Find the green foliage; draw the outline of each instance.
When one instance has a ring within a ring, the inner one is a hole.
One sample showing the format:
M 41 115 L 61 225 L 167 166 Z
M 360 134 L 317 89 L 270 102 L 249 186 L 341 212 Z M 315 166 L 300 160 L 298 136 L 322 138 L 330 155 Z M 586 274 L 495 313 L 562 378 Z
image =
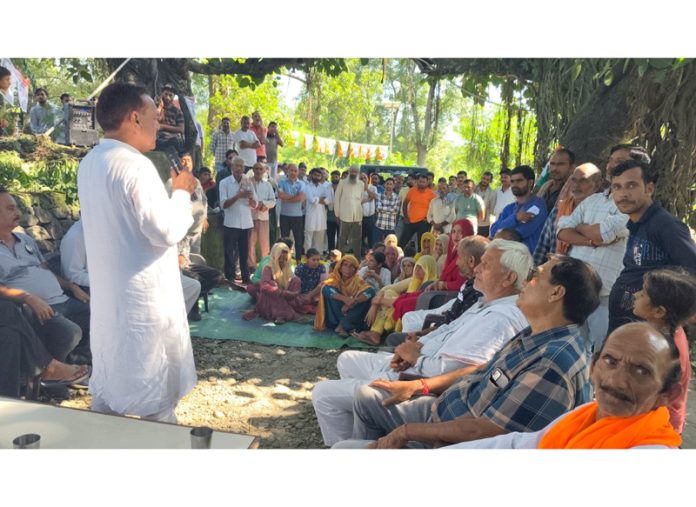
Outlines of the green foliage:
M 77 169 L 79 164 L 77 160 L 65 157 L 41 160 L 36 162 L 24 162 L 19 156 L 17 152 L 9 151 L 0 152 L 0 183 L 11 191 L 34 192 L 54 191 L 64 193 L 68 204 L 77 203 Z
M 375 144 L 384 144 L 388 143 L 390 117 L 388 111 L 381 107 L 384 89 L 381 81 L 382 71 L 376 60 L 369 61 L 364 66 L 359 59 L 350 59 L 342 62 L 346 70 L 340 74 L 334 75 L 313 71 L 306 74 L 304 80 L 305 86 L 295 113 L 294 124 L 296 129 L 303 129 L 318 135 L 342 140 Z
M 33 90 L 39 87 L 45 87 L 49 93 L 49 102 L 58 103 L 59 96 L 63 93 L 68 93 L 75 99 L 85 99 L 96 87 L 100 81 L 108 76 L 108 70 L 104 60 L 91 58 L 19 58 L 12 61 L 30 80 Z M 30 99 L 34 98 L 30 90 Z

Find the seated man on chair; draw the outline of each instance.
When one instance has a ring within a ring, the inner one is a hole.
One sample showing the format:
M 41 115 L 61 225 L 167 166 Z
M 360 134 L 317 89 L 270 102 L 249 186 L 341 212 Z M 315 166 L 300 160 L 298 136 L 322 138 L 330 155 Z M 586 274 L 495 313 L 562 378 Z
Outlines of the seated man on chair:
M 0 299 L 0 396 L 19 397 L 22 379 L 29 380 L 39 375 L 41 383 L 46 387 L 76 383 L 85 379 L 89 374 L 89 367 L 85 365 L 72 365 L 64 363 L 52 357 L 25 317 L 20 306 L 8 300 Z
M 490 243 L 475 273 L 475 287 L 484 295 L 475 304 L 449 325 L 445 325 L 421 338 L 407 341 L 396 347 L 393 354 L 384 352 L 346 351 L 339 356 L 337 365 L 341 380 L 325 380 L 317 384 L 312 393 L 312 400 L 325 443 L 330 446 L 342 439 L 350 438 L 353 428 L 353 395 L 361 386 L 381 377 L 396 380 L 405 375 L 428 378 L 463 368 L 473 370 L 485 363 L 514 336 L 529 325 L 527 320 L 516 304 L 517 296 L 528 271 L 532 266 L 532 258 L 525 246 L 518 243 L 499 240 Z M 463 243 L 459 243 L 457 262 L 461 264 L 465 258 Z
M 86 362 L 90 361 L 89 342 L 89 327 L 90 321 L 89 296 L 77 285 L 51 272 L 48 268 L 35 240 L 26 234 L 12 231 L 18 226 L 21 214 L 14 198 L 4 187 L 0 186 L 0 297 L 19 303 L 26 304 L 31 311 L 32 325 L 53 357 L 60 361 L 65 361 L 69 354 L 73 354 L 72 359 L 76 362 Z
M 671 425 L 667 406 L 680 395 L 682 388 L 679 382 L 681 371 L 678 349 L 672 337 L 664 335 L 648 323 L 630 323 L 617 328 L 603 343 L 599 351 L 595 353 L 590 370 L 590 377 L 595 387 L 595 400 L 564 414 L 541 430 L 533 433 L 509 433 L 505 435 L 453 445 L 447 448 L 478 449 L 486 448 L 507 449 L 615 449 L 642 448 L 677 448 L 681 443 L 681 437 Z
M 459 317 L 478 300 L 481 295 L 474 287 L 474 270 L 478 266 L 490 240 L 481 236 L 471 236 L 460 240 L 459 247 L 463 250 L 464 260 L 457 262 L 460 266 L 460 274 L 467 279 L 458 292 L 456 297 L 433 309 L 423 310 L 416 310 L 408 312 L 402 317 L 403 332 L 422 335 L 434 329 L 427 324 L 431 322 L 438 326 L 451 323 Z M 387 343 L 396 340 L 391 335 Z
M 490 437 L 517 431 L 526 432 L 538 431 L 569 410 L 591 401 L 591 386 L 588 375 L 588 355 L 578 328 L 598 306 L 601 280 L 594 269 L 584 262 L 566 256 L 554 256 L 546 263 L 530 271 L 517 303 L 531 325 L 514 337 L 486 363 L 474 369 L 465 368 L 420 381 L 398 382 L 379 380 L 360 388 L 355 394 L 353 409 L 354 419 L 353 438 L 377 441 L 372 446 L 377 448 L 434 447 Z M 339 446 L 363 445 L 350 443 Z

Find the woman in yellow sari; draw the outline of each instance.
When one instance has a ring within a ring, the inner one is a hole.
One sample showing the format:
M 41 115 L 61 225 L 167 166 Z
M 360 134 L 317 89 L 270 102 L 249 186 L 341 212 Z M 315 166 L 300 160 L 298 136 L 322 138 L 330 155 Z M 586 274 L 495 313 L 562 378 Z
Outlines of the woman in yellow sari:
M 434 257 L 436 261 L 438 277 L 441 275 L 444 269 L 448 251 L 449 237 L 447 234 L 440 234 L 437 238 L 435 244 L 434 253 Z
M 370 309 L 367 313 L 365 320 L 370 327 L 369 331 L 351 333 L 356 339 L 374 345 L 379 345 L 383 334 L 391 332 L 399 327 L 400 322 L 393 319 L 394 304 L 400 296 L 411 293 L 417 293 L 422 284 L 426 282 L 431 282 L 437 279 L 437 271 L 435 259 L 429 255 L 423 255 L 414 266 L 413 276 L 402 281 L 387 286 L 381 289 L 373 299 Z
M 337 263 L 333 271 L 323 283 L 317 308 L 314 327 L 318 332 L 327 328 L 334 329 L 339 336 L 348 337 L 351 331 L 359 331 L 366 329 L 365 316 L 370 306 L 370 301 L 375 293 L 375 289 L 365 282 L 358 274 L 359 262 L 353 255 L 345 255 Z

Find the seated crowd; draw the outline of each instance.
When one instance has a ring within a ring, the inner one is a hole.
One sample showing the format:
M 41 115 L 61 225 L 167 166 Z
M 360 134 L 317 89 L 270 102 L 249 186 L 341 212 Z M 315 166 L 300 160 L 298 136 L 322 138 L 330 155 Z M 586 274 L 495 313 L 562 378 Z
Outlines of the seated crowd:
M 449 180 L 424 172 L 383 178 L 379 173 L 363 174 L 355 165 L 343 172 L 277 162 L 277 147 L 283 143 L 273 122 L 266 128 L 257 112 L 232 134 L 228 118 L 213 134 L 210 148 L 215 157 L 215 177 L 207 167 L 196 172 L 200 181 L 192 197 L 193 225 L 178 246 L 182 284 L 190 319 L 199 321 L 198 299 L 222 282 L 247 293 L 254 305 L 242 318 L 312 324 L 315 330 L 383 347 L 376 351 L 345 351 L 338 358 L 339 379 L 321 381 L 311 395 L 325 445 L 339 447 L 578 448 L 679 447 L 691 373 L 685 325 L 696 316 L 696 248 L 687 227 L 652 200 L 657 180 L 648 155 L 640 146 L 618 145 L 612 149 L 604 172 L 591 163 L 576 165 L 574 152 L 561 147 L 551 155 L 547 181 L 537 186 L 535 170 L 525 165 L 500 172 L 501 187 L 495 191 L 488 171 L 477 185 L 464 171 Z M 80 221 L 71 228 L 61 243 L 61 273 L 51 273 L 34 239 L 16 230 L 20 214 L 12 195 L 0 187 L 0 323 L 3 351 L 0 394 L 17 396 L 22 375 L 60 383 L 77 382 L 89 374 L 89 279 Z M 207 265 L 200 253 L 209 215 L 221 219 L 224 254 L 223 273 Z M 182 154 L 183 169 L 193 171 L 193 155 Z

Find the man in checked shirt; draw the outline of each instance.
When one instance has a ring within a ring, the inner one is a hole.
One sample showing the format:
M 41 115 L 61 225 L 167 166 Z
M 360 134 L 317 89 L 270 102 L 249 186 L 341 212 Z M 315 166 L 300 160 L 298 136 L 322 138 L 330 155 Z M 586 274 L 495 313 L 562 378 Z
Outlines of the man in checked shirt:
M 563 256 L 554 256 L 547 263 L 532 269 L 517 302 L 531 326 L 518 334 L 487 363 L 478 367 L 465 368 L 427 379 L 391 382 L 378 380 L 359 389 L 355 395 L 353 439 L 376 440 L 368 445 L 373 448 L 433 447 L 485 438 L 516 431 L 524 432 L 537 431 L 562 414 L 592 399 L 588 370 L 588 358 L 577 328 L 598 305 L 601 279 L 589 265 L 579 260 Z M 367 442 L 347 441 L 335 447 L 363 447 Z

